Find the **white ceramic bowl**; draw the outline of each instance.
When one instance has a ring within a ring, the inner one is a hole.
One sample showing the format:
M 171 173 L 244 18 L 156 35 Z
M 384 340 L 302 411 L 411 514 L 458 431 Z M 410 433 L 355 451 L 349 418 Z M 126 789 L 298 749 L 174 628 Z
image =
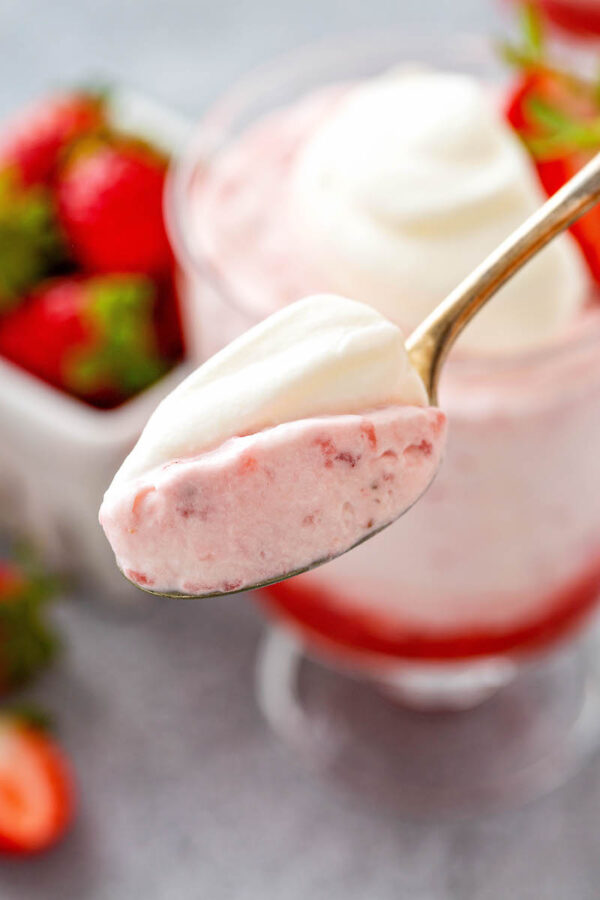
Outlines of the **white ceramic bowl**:
M 0 357 L 0 524 L 29 541 L 48 563 L 79 576 L 98 587 L 113 600 L 137 594 L 116 570 L 114 558 L 98 522 L 98 509 L 104 492 L 117 468 L 136 440 L 146 420 L 160 399 L 178 383 L 186 372 L 186 362 L 177 366 L 150 388 L 113 410 L 97 410 L 37 379 Z M 176 155 L 190 130 L 186 121 L 140 94 L 119 88 L 110 97 L 109 115 L 115 123 L 144 136 Z

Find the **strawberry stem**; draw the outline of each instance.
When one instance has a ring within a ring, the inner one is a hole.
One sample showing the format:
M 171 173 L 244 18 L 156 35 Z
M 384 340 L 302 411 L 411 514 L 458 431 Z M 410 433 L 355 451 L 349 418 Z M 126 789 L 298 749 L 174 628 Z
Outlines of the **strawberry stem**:
M 6 690 L 21 686 L 29 681 L 53 660 L 59 648 L 57 636 L 47 621 L 46 606 L 56 592 L 57 581 L 41 572 L 30 562 L 20 566 L 16 564 L 4 564 L 5 574 L 12 575 L 0 582 L 0 689 Z
M 545 33 L 544 22 L 537 6 L 532 3 L 524 3 L 520 10 L 521 26 L 525 44 L 531 58 L 539 60 L 543 58 L 545 51 Z
M 53 716 L 37 704 L 27 701 L 0 707 L 0 719 L 8 719 L 22 723 L 38 731 L 46 732 L 50 732 L 54 730 L 54 721 Z

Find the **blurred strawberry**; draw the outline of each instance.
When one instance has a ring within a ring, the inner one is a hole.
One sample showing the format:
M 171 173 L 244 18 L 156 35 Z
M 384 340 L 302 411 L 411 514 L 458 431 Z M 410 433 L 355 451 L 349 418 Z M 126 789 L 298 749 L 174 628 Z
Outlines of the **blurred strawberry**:
M 547 20 L 563 31 L 584 37 L 588 37 L 600 34 L 600 3 L 596 0 L 535 0 L 534 5 Z
M 80 136 L 100 128 L 104 122 L 104 105 L 100 95 L 89 92 L 74 92 L 55 95 L 30 106 L 5 123 L 0 133 L 0 167 L 17 169 L 23 184 L 46 182 L 50 179 L 61 153 L 71 141 Z
M 531 153 L 539 179 L 548 196 L 552 196 L 590 160 L 600 148 L 600 123 L 598 119 L 600 111 L 580 89 L 573 89 L 558 75 L 543 74 L 526 77 L 512 99 L 507 112 L 509 121 L 516 127 Z M 595 207 L 570 227 L 570 231 L 582 250 L 593 279 L 600 284 L 600 208 Z
M 49 191 L 43 186 L 37 185 L 24 188 L 15 179 L 12 172 L 0 172 L 0 314 L 18 304 L 25 293 L 39 280 L 52 272 L 64 259 L 65 252 L 55 221 L 52 201 Z
M 66 277 L 42 283 L 21 306 L 0 320 L 0 353 L 44 380 L 98 406 L 105 407 L 114 406 L 155 381 L 170 365 L 160 353 L 154 321 L 156 290 L 154 283 L 145 276 L 130 274 L 103 276 Z
M 546 57 L 543 27 L 535 9 L 529 6 L 524 11 L 525 37 L 523 48 L 504 48 L 508 59 L 520 69 L 520 75 L 507 100 L 506 118 L 519 135 L 530 153 L 543 187 L 548 195 L 552 195 L 581 168 L 600 148 L 600 96 L 596 85 L 575 74 L 553 66 Z M 600 284 L 600 210 L 597 206 L 571 227 L 571 231 L 582 250 L 594 279 Z
M 57 182 L 57 195 L 59 218 L 75 259 L 85 268 L 92 271 L 143 272 L 157 275 L 171 267 L 172 255 L 165 228 L 163 212 L 163 195 L 167 164 L 166 159 L 142 142 L 114 137 L 110 139 L 83 141 L 75 147 Z
M 28 682 L 53 660 L 58 647 L 56 638 L 46 619 L 45 612 L 47 604 L 55 590 L 53 581 L 37 572 L 27 570 L 15 563 L 0 560 L 0 693 L 5 693 Z
M 597 0 L 542 0 L 541 7 L 544 12 L 553 23 L 563 30 L 583 36 L 596 36 L 600 34 L 600 6 Z
M 3 712 L 0 716 L 0 851 L 7 853 L 32 854 L 47 849 L 62 837 L 72 819 L 74 810 L 74 787 L 70 769 L 64 755 L 54 740 L 38 725 L 37 720 L 17 713 Z

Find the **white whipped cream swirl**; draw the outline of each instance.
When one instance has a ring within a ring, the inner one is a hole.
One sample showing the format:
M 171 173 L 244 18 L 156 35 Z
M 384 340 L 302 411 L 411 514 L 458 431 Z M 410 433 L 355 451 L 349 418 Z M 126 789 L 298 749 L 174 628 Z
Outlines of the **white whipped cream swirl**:
M 299 154 L 292 177 L 290 211 L 292 226 L 332 289 L 367 302 L 404 327 L 413 328 L 518 225 L 545 200 L 529 158 L 486 89 L 469 76 L 418 69 L 395 70 L 349 90 L 330 119 L 318 129 Z M 519 350 L 542 343 L 560 331 L 585 301 L 587 280 L 583 259 L 569 235 L 557 239 L 525 267 L 477 317 L 461 339 L 462 347 L 479 353 Z

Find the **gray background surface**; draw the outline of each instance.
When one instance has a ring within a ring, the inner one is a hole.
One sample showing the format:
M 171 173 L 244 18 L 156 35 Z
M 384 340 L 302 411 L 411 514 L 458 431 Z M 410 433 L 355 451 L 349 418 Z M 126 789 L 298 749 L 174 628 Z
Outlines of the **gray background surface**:
M 591 900 L 600 896 L 598 825 L 600 818 L 600 761 L 594 762 L 563 789 L 523 810 L 461 823 L 405 822 L 394 809 L 379 807 L 309 771 L 270 734 L 255 708 L 252 685 L 253 661 L 262 626 L 258 615 L 243 599 L 202 607 L 152 603 L 128 619 L 104 613 L 90 597 L 80 597 L 61 610 L 60 618 L 69 642 L 69 653 L 35 692 L 57 712 L 62 738 L 74 759 L 81 787 L 81 807 L 76 828 L 60 848 L 38 861 L 0 862 L 0 900 L 259 900 L 399 900 L 528 900 Z M 500 28 L 499 12 L 484 0 L 214 0 L 90 0 L 51 3 L 46 0 L 0 0 L 0 113 L 56 83 L 94 75 L 107 76 L 141 88 L 189 114 L 200 114 L 207 101 L 253 63 L 325 34 L 404 22 L 436 30 Z

